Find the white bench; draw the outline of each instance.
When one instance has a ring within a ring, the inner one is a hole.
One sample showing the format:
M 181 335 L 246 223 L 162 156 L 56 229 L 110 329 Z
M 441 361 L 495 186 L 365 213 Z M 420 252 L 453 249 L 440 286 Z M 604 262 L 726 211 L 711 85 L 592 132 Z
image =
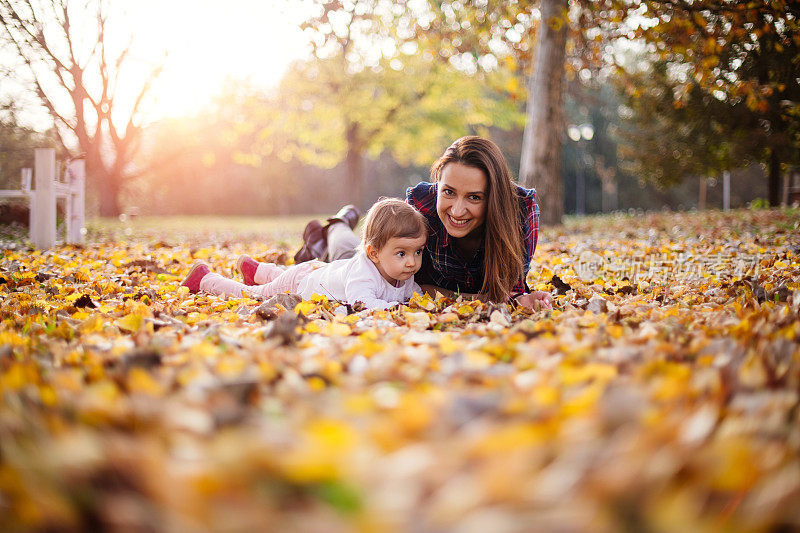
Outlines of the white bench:
M 55 149 L 35 149 L 35 170 L 23 169 L 21 175 L 21 188 L 17 190 L 0 190 L 0 199 L 21 199 L 29 201 L 30 211 L 30 239 L 35 247 L 42 249 L 55 246 L 57 237 L 56 214 L 56 202 L 63 198 L 65 206 L 65 243 L 82 243 L 84 239 L 85 193 L 85 161 L 81 158 L 73 158 L 66 163 L 63 180 L 58 179 L 56 168 Z M 31 189 L 32 175 L 35 179 L 35 190 Z

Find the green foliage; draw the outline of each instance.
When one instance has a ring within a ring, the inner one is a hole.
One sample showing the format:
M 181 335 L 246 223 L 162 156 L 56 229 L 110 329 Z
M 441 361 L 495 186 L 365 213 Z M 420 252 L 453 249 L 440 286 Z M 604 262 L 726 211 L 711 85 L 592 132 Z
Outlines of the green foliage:
M 20 188 L 20 172 L 22 168 L 33 168 L 34 149 L 40 147 L 54 147 L 55 143 L 49 136 L 40 134 L 30 128 L 20 124 L 17 117 L 17 110 L 13 100 L 0 105 L 0 188 Z
M 362 180 L 359 162 L 365 155 L 373 159 L 387 151 L 401 164 L 428 165 L 455 138 L 472 132 L 485 133 L 493 124 L 503 128 L 517 127 L 524 121 L 515 98 L 508 98 L 508 89 L 518 85 L 518 80 L 507 71 L 496 69 L 492 72 L 476 71 L 473 64 L 442 55 L 427 13 L 399 3 L 392 4 L 362 0 L 348 3 L 315 1 L 318 10 L 303 25 L 313 49 L 313 58 L 293 63 L 274 96 L 253 98 L 247 124 L 237 125 L 234 135 L 239 137 L 253 133 L 250 151 L 262 157 L 275 155 L 285 162 L 292 159 L 330 169 L 346 160 L 351 186 L 358 187 Z
M 743 106 L 732 107 L 703 92 L 696 84 L 680 102 L 676 101 L 674 83 L 669 77 L 667 65 L 660 61 L 649 69 L 623 78 L 621 89 L 624 95 L 623 122 L 618 132 L 621 141 L 620 152 L 627 170 L 651 182 L 666 185 L 678 184 L 689 175 L 714 176 L 725 170 L 744 163 L 744 153 L 735 149 L 734 144 L 742 134 L 731 130 L 731 121 Z
M 645 66 L 618 71 L 617 82 L 625 95 L 629 119 L 621 134 L 625 142 L 621 152 L 636 173 L 653 182 L 668 184 L 680 182 L 688 175 L 715 176 L 723 170 L 753 162 L 769 160 L 771 165 L 797 161 L 800 154 L 800 116 L 797 111 L 800 89 L 796 73 L 800 65 L 800 38 L 797 31 L 797 9 L 783 2 L 741 4 L 707 0 L 698 2 L 675 2 L 669 10 L 659 3 L 643 3 L 654 25 L 641 24 L 634 34 L 651 45 L 641 58 Z M 770 181 L 770 198 L 777 198 L 777 182 Z
M 400 72 L 390 68 L 366 71 L 347 79 L 325 59 L 296 64 L 283 81 L 273 108 L 263 108 L 264 126 L 259 136 L 264 141 L 256 145 L 257 152 L 263 154 L 286 151 L 305 162 L 330 167 L 340 163 L 350 149 L 357 149 L 374 158 L 386 149 L 402 164 L 428 165 L 454 138 L 470 132 L 469 128 L 485 128 L 494 124 L 507 128 L 521 123 L 521 116 L 516 106 L 504 99 L 497 98 L 492 86 L 482 79 L 466 75 L 424 56 L 408 56 Z M 335 91 L 338 86 L 347 86 L 345 91 Z

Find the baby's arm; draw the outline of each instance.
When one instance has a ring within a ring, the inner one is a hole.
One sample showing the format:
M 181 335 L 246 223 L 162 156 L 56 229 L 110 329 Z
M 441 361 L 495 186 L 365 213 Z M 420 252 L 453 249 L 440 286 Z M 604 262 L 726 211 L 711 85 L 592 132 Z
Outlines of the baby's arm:
M 378 297 L 378 290 L 375 284 L 375 280 L 365 276 L 353 276 L 346 281 L 345 288 L 345 296 L 348 303 L 353 304 L 357 301 L 362 302 L 366 308 L 375 309 L 385 309 L 399 303 L 385 300 Z

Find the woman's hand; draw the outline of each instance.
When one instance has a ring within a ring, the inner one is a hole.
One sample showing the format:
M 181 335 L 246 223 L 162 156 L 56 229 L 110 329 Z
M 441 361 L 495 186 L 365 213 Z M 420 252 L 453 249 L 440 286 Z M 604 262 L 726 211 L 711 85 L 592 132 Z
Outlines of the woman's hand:
M 516 298 L 516 302 L 521 305 L 537 311 L 544 309 L 552 309 L 552 298 L 550 293 L 542 291 L 534 291 L 534 292 L 522 294 Z

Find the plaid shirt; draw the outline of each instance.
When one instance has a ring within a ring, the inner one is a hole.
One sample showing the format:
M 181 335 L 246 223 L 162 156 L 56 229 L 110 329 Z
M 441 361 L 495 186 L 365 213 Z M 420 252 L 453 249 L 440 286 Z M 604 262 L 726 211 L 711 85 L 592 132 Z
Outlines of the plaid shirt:
M 479 293 L 484 281 L 484 265 L 485 245 L 484 241 L 472 258 L 465 258 L 446 231 L 436 212 L 437 187 L 435 183 L 422 182 L 406 190 L 406 201 L 425 216 L 430 229 L 420 271 L 414 276 L 418 284 L 430 284 L 461 293 Z M 536 246 L 538 237 L 539 210 L 535 198 L 535 190 L 516 186 L 521 216 L 520 222 L 524 237 L 524 256 L 523 275 L 513 289 L 513 293 L 527 292 L 527 285 L 525 281 Z

